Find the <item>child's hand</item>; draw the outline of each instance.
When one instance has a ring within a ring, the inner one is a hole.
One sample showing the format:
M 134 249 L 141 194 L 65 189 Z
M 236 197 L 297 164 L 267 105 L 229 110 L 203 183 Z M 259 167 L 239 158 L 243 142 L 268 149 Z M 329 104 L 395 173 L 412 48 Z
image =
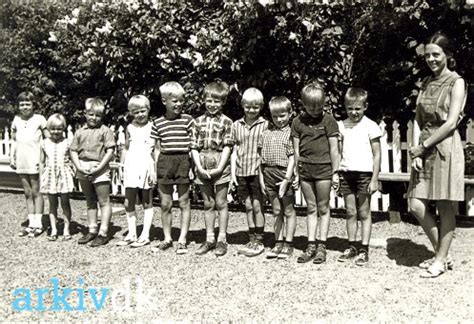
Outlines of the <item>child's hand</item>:
M 213 170 L 209 170 L 208 173 L 209 174 L 211 178 L 217 178 L 221 176 L 223 171 L 219 169 L 211 169 Z
M 333 190 L 338 191 L 340 183 L 339 175 L 337 172 L 333 174 L 332 179 L 332 189 L 335 189 Z
M 154 167 L 151 167 L 149 173 L 149 183 L 152 187 L 153 186 L 155 185 L 157 181 L 157 177 L 156 172 Z
M 279 198 L 283 198 L 288 188 L 289 182 L 289 180 L 285 178 L 282 182 L 279 183 L 279 192 L 278 194 Z
M 368 194 L 372 195 L 374 193 L 378 190 L 378 181 L 372 181 L 369 183 L 368 190 Z
M 238 185 L 237 177 L 233 174 L 231 176 L 231 182 L 230 186 L 237 187 L 238 187 L 239 183 Z
M 198 174 L 199 177 L 206 179 L 211 179 L 211 176 L 208 171 L 205 170 L 200 167 L 199 166 L 196 170 Z
M 192 169 L 193 168 L 190 168 L 188 174 L 190 180 L 194 180 L 195 179 L 195 175 Z
M 417 172 L 421 172 L 423 169 L 423 162 L 422 158 L 418 157 L 417 157 L 412 160 L 412 166 Z

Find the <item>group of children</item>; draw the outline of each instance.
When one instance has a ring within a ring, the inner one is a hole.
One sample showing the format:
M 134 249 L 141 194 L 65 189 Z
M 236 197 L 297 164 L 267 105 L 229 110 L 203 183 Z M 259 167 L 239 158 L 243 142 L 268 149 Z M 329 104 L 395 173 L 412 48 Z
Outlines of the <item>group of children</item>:
M 263 199 L 265 194 L 271 203 L 274 217 L 275 244 L 266 254 L 267 258 L 288 259 L 293 253 L 293 240 L 296 227 L 295 190 L 300 186 L 307 204 L 307 248 L 296 260 L 301 263 L 312 261 L 318 264 L 326 262 L 326 242 L 330 221 L 330 189 L 338 190 L 344 195 L 347 217 L 348 246 L 338 261 L 353 260 L 358 266 L 368 263 L 368 246 L 371 233 L 370 197 L 377 189 L 380 160 L 380 130 L 376 123 L 363 115 L 368 105 L 366 90 L 350 87 L 345 96 L 344 102 L 348 118 L 338 122 L 324 110 L 325 93 L 321 84 L 315 82 L 307 85 L 301 91 L 302 113 L 293 119 L 293 103 L 284 96 L 273 97 L 268 104 L 271 116 L 271 123 L 261 116 L 264 100 L 263 94 L 257 88 L 249 88 L 242 94 L 241 105 L 245 116 L 234 122 L 222 112 L 229 93 L 229 85 L 219 80 L 205 85 L 203 97 L 206 113 L 196 118 L 182 112 L 185 92 L 178 82 L 167 82 L 160 87 L 161 100 L 166 109 L 165 114 L 153 121 L 149 120 L 150 102 L 144 95 L 135 95 L 129 101 L 128 110 L 133 121 L 126 127 L 124 148 L 121 153 L 118 173 L 125 187 L 125 205 L 128 233 L 117 245 L 139 247 L 150 244 L 150 231 L 153 220 L 152 194 L 156 185 L 160 196 L 162 226 L 165 239 L 152 249 L 162 252 L 173 247 L 171 232 L 173 193 L 176 186 L 181 214 L 180 232 L 176 250 L 177 255 L 188 253 L 187 236 L 190 224 L 190 184 L 192 180 L 198 185 L 203 198 L 206 239 L 194 253 L 201 255 L 213 250 L 217 257 L 227 253 L 226 239 L 228 222 L 227 193 L 235 187 L 245 207 L 249 229 L 249 242 L 237 252 L 249 257 L 264 253 L 264 224 Z M 20 236 L 38 236 L 42 231 L 43 193 L 49 196 L 51 231 L 49 240 L 58 240 L 57 220 L 58 196 L 65 216 L 64 240 L 71 239 L 70 230 L 71 210 L 68 197 L 74 188 L 73 176 L 77 178 L 87 203 L 88 231 L 77 243 L 100 247 L 108 242 L 108 227 L 111 216 L 109 163 L 114 155 L 115 142 L 113 132 L 102 123 L 105 107 L 104 102 L 96 98 L 87 99 L 85 105 L 86 126 L 76 131 L 71 143 L 64 137 L 66 122 L 61 114 L 54 114 L 47 119 L 34 113 L 34 96 L 27 91 L 18 97 L 19 111 L 12 124 L 14 144 L 11 151 L 11 165 L 20 176 L 27 202 L 28 226 L 21 230 Z M 136 211 L 137 195 L 144 211 L 142 232 L 138 236 Z M 355 244 L 359 215 L 362 225 L 362 245 Z M 219 227 L 217 238 L 214 233 L 216 210 Z M 98 205 L 101 213 L 100 229 L 97 220 Z M 319 240 L 315 240 L 319 217 Z

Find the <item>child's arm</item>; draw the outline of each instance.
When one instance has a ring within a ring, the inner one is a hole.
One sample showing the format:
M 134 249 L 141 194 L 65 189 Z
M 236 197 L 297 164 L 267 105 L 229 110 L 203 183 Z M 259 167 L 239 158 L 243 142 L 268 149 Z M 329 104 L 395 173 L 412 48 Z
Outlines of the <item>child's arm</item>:
M 159 139 L 156 139 L 153 153 L 154 167 L 156 176 L 158 173 L 158 166 L 157 164 L 160 153 L 161 147 L 161 143 Z
M 83 174 L 87 174 L 86 170 L 84 170 L 81 166 L 80 162 L 79 161 L 78 152 L 74 150 L 70 149 L 70 157 L 73 164 L 77 171 L 83 173 Z
M 339 186 L 339 173 L 338 175 L 339 164 L 339 141 L 337 133 L 336 135 L 328 137 L 330 153 L 332 170 L 332 185 L 333 189 L 337 190 Z
M 45 162 L 46 158 L 43 146 L 41 144 L 40 151 L 40 158 L 39 169 L 39 173 L 40 179 L 43 172 L 45 166 Z
M 128 152 L 130 140 L 130 135 L 128 131 L 128 126 L 125 131 L 125 140 L 123 149 L 121 151 L 120 160 L 119 158 L 120 165 L 119 163 L 118 173 L 119 179 L 123 180 L 124 166 L 124 162 L 126 158 L 126 156 Z
M 279 186 L 279 197 L 282 198 L 285 194 L 292 178 L 294 172 L 295 166 L 295 157 L 296 156 L 293 155 L 289 156 L 289 161 L 286 172 L 285 177 Z
M 11 138 L 10 157 L 10 166 L 12 169 L 16 169 L 16 128 L 14 127 L 12 127 L 11 132 Z
M 106 148 L 105 155 L 97 166 L 92 168 L 89 172 L 89 174 L 93 175 L 99 172 L 105 168 L 107 166 L 114 156 L 114 147 L 108 147 L 110 148 Z
M 368 192 L 370 194 L 372 194 L 378 190 L 378 179 L 380 168 L 381 159 L 380 138 L 378 137 L 376 138 L 375 138 L 370 141 L 373 155 L 373 172 L 370 184 L 369 183 Z
M 262 168 L 262 164 L 260 163 L 259 167 L 258 168 L 258 177 L 261 189 L 262 194 L 266 194 L 263 172 Z M 260 159 L 260 161 L 262 161 L 261 153 L 262 149 L 263 148 L 259 145 L 257 149 L 257 152 Z
M 299 162 L 300 152 L 299 147 L 300 139 L 297 137 L 292 137 L 294 150 L 294 172 L 295 178 L 294 176 L 293 186 L 294 188 L 298 188 L 299 184 L 299 172 L 298 168 Z
M 229 186 L 238 186 L 237 175 L 236 177 L 237 165 L 237 152 L 238 146 L 236 145 L 234 145 L 230 159 L 231 159 L 231 185 Z
M 196 170 L 199 176 L 205 178 L 210 179 L 211 177 L 210 173 L 207 171 L 203 169 L 200 159 L 199 151 L 196 149 L 192 149 L 191 152 L 192 159 L 196 167 Z M 221 160 L 222 162 L 222 157 Z

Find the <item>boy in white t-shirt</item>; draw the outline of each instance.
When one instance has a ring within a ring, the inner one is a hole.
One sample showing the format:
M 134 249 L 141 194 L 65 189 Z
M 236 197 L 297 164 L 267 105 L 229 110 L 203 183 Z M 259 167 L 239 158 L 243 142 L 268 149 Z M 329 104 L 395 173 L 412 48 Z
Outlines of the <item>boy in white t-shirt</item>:
M 355 264 L 361 266 L 367 264 L 372 223 L 370 207 L 370 197 L 378 188 L 378 179 L 381 155 L 380 150 L 380 138 L 382 134 L 381 130 L 376 123 L 364 115 L 368 105 L 368 93 L 364 89 L 352 87 L 346 91 L 344 102 L 347 115 L 346 119 L 338 122 L 341 138 L 341 147 L 342 151 L 339 169 L 340 177 L 340 192 L 344 197 L 347 221 L 348 247 L 337 261 L 345 262 L 354 258 Z M 359 249 L 356 245 L 356 239 L 358 227 L 357 216 L 361 219 L 362 243 Z

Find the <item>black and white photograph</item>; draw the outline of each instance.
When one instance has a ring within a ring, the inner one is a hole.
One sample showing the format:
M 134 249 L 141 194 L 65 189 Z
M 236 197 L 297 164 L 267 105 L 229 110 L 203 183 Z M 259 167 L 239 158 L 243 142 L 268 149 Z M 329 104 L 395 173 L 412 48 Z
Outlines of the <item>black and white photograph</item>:
M 5 323 L 421 323 L 474 323 L 474 120 L 474 0 L 0 0 L 0 296 L 0 322 Z

